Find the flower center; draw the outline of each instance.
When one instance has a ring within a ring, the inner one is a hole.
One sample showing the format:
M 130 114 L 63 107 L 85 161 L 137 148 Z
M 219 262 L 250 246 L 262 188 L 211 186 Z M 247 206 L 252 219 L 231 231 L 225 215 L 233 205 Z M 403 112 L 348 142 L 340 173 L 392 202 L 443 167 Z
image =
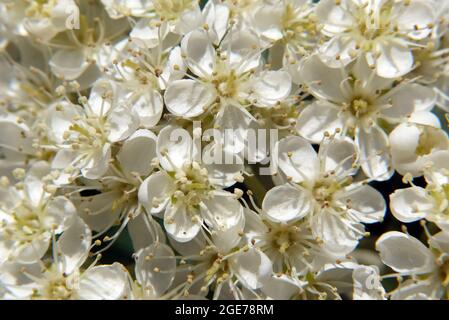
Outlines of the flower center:
M 73 290 L 68 283 L 74 279 L 70 276 L 66 277 L 60 273 L 55 265 L 53 265 L 45 271 L 44 276 L 41 282 L 42 286 L 37 290 L 34 291 L 32 297 L 33 299 L 56 300 L 66 300 L 71 298 L 73 294 Z
M 71 145 L 72 149 L 77 150 L 87 150 L 98 149 L 102 148 L 107 141 L 107 136 L 110 130 L 110 126 L 106 122 L 104 117 L 89 116 L 82 120 L 85 121 L 78 121 L 71 125 L 68 131 L 64 132 L 64 139 L 66 139 L 67 143 Z
M 176 191 L 174 194 L 174 201 L 182 201 L 188 205 L 192 206 L 196 206 L 200 203 L 202 199 L 208 196 L 208 193 L 212 188 L 209 181 L 207 171 L 205 168 L 201 168 L 197 162 L 193 162 L 191 163 L 186 163 L 181 171 L 176 172 L 174 176 L 175 179 Z
M 197 1 L 193 0 L 154 0 L 153 3 L 156 13 L 160 16 L 161 20 L 175 20 L 179 18 L 186 10 L 192 9 Z
M 4 232 L 5 236 L 9 237 L 13 237 L 21 243 L 26 243 L 31 242 L 36 239 L 36 236 L 44 232 L 45 232 L 45 227 L 43 222 L 41 218 L 43 208 L 32 208 L 26 201 L 22 201 L 14 210 L 11 215 L 14 219 L 12 223 L 4 223 L 6 222 L 0 223 L 0 227 L 3 223 L 4 225 Z
M 366 100 L 362 98 L 354 98 L 350 105 L 350 110 L 351 114 L 357 118 L 361 118 L 367 115 L 372 111 L 371 104 Z

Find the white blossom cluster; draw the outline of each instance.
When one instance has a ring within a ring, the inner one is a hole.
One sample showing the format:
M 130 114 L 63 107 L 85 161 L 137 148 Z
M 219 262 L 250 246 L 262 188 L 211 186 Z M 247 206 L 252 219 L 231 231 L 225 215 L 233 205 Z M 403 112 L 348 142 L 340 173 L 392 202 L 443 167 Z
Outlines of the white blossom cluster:
M 449 299 L 449 138 L 447 132 L 449 105 L 449 0 L 48 0 L 0 0 L 0 299 Z M 387 232 L 372 236 L 365 226 L 387 220 L 403 223 L 420 222 L 421 238 L 387 225 Z M 126 233 L 133 242 L 128 257 L 122 261 L 105 261 L 109 251 Z M 256 132 L 263 148 L 254 147 L 248 133 Z M 394 188 L 384 196 L 380 185 Z M 392 180 L 401 176 L 405 188 Z M 372 241 L 371 250 L 361 244 Z

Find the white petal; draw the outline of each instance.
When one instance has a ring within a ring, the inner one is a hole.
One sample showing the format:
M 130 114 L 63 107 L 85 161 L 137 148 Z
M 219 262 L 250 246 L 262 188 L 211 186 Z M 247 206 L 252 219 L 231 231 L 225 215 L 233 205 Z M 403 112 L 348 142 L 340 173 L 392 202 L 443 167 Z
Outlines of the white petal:
M 58 77 L 62 79 L 69 80 L 73 80 L 78 78 L 90 65 L 86 58 L 85 53 L 81 50 L 64 50 L 62 49 L 57 51 L 51 58 L 49 62 L 50 67 L 53 73 Z
M 409 5 L 405 6 L 405 10 L 402 11 L 397 19 L 397 24 L 399 31 L 405 33 L 409 37 L 415 40 L 423 39 L 429 35 L 433 30 L 427 26 L 435 23 L 434 14 L 434 10 L 431 4 L 423 1 L 412 1 Z
M 336 36 L 324 44 L 319 48 L 319 56 L 322 61 L 327 65 L 332 68 L 339 68 L 343 65 L 344 67 L 354 60 L 354 56 L 349 53 L 353 52 L 357 52 L 355 49 L 357 45 L 353 37 L 345 35 L 340 36 Z
M 227 53 L 228 62 L 230 67 L 235 70 L 237 74 L 242 74 L 257 67 L 260 62 L 260 49 L 259 38 L 256 33 L 249 28 L 244 28 L 240 27 L 239 29 L 233 29 L 223 41 L 221 45 L 224 48 L 228 48 Z M 230 36 L 231 32 L 233 36 Z
M 391 168 L 391 160 L 389 152 L 389 142 L 386 133 L 379 127 L 376 125 L 371 127 L 369 132 L 362 128 L 357 127 L 356 131 L 355 142 L 359 149 L 360 153 L 360 161 L 362 169 L 367 176 L 375 180 L 380 181 L 388 180 L 394 172 Z
M 289 300 L 293 296 L 300 293 L 301 289 L 300 282 L 283 274 L 279 276 L 278 275 L 274 275 L 267 280 L 263 285 L 262 290 L 266 295 L 272 299 L 279 300 Z
M 114 300 L 121 299 L 127 290 L 128 284 L 128 276 L 125 267 L 117 262 L 111 265 L 104 265 L 96 266 L 83 273 L 80 279 L 78 293 L 79 298 L 83 300 Z
M 352 167 L 356 163 L 357 157 L 357 151 L 356 147 L 354 143 L 351 139 L 347 138 L 336 138 L 331 140 L 325 140 L 320 146 L 318 157 L 322 162 L 322 167 L 325 172 L 335 171 L 335 175 L 340 177 L 349 175 L 354 173 L 357 171 Z
M 282 30 L 283 32 L 282 20 L 283 10 L 282 6 L 270 5 L 265 5 L 263 6 L 258 6 L 254 14 L 253 21 L 254 19 L 253 25 L 257 32 L 268 39 L 273 41 L 277 41 L 283 37 Z
M 319 173 L 319 163 L 317 155 L 311 144 L 301 137 L 295 136 L 289 136 L 291 137 L 284 138 L 277 142 L 276 146 L 278 161 L 280 170 L 288 177 L 291 177 L 293 182 L 313 181 Z
M 224 187 L 229 187 L 236 183 L 235 177 L 243 171 L 243 159 L 237 155 L 231 153 L 223 148 L 224 147 L 218 143 L 211 143 L 203 148 L 202 162 L 202 166 L 207 169 L 209 180 L 212 184 Z
M 111 148 L 110 144 L 105 144 L 102 149 L 94 150 L 93 152 L 87 160 L 87 161 L 81 169 L 81 172 L 84 177 L 90 179 L 97 179 L 101 177 L 105 174 L 107 170 L 109 165 L 109 161 L 111 157 Z
M 223 37 L 227 29 L 230 10 L 228 6 L 224 4 L 218 3 L 213 2 L 215 1 L 209 1 L 204 7 L 202 12 L 205 18 L 205 21 L 209 28 L 208 30 L 209 34 L 213 40 L 214 44 L 218 44 Z
M 178 80 L 169 85 L 164 95 L 165 102 L 168 110 L 175 115 L 188 118 L 197 116 L 203 113 L 205 109 L 211 105 L 215 98 L 216 94 L 213 88 L 202 84 L 196 81 L 188 79 L 183 80 Z
M 323 210 L 318 214 L 312 217 L 312 229 L 314 234 L 324 241 L 324 247 L 335 254 L 339 254 L 343 255 L 353 251 L 356 246 L 358 245 L 359 239 L 364 230 L 363 225 L 361 224 L 346 220 L 344 223 L 341 217 L 331 212 Z M 351 224 L 352 228 L 349 228 L 348 224 Z M 355 228 L 357 232 L 353 230 Z
M 380 54 L 376 61 L 376 70 L 378 75 L 385 78 L 394 78 L 402 76 L 411 71 L 413 66 L 413 56 L 411 50 L 407 46 L 407 45 L 397 41 L 385 41 L 387 42 L 378 45 L 377 50 L 379 50 Z
M 52 226 L 49 224 L 54 224 L 58 227 L 54 232 L 58 233 L 66 229 L 72 217 L 76 215 L 77 211 L 76 207 L 74 205 L 70 200 L 63 196 L 58 196 L 51 199 L 48 203 L 46 209 L 46 213 L 49 218 L 47 222 L 49 225 L 47 226 L 49 230 Z
M 305 191 L 287 184 L 285 185 L 275 187 L 268 191 L 263 201 L 262 206 L 264 212 L 268 218 L 276 222 L 286 222 L 299 219 L 311 213 L 312 205 L 309 196 Z
M 215 50 L 213 47 L 210 39 L 207 32 L 204 30 L 195 30 L 186 35 L 183 39 L 181 43 L 182 52 L 188 57 L 187 64 L 190 70 L 195 74 L 202 77 L 211 75 L 214 68 L 215 62 Z
M 187 130 L 174 126 L 167 126 L 159 132 L 157 143 L 157 153 L 162 167 L 168 171 L 174 171 L 180 168 L 186 163 L 190 162 L 195 159 L 192 139 L 190 134 Z
M 356 268 L 353 273 L 354 287 L 353 300 L 386 300 L 385 295 L 385 289 L 383 288 L 381 283 L 378 269 L 376 267 L 366 266 L 361 266 Z
M 230 258 L 231 267 L 242 284 L 247 287 L 254 290 L 260 288 L 263 284 L 272 274 L 272 265 L 270 260 L 264 253 L 257 249 L 252 248 L 245 252 L 244 252 L 231 259 Z
M 346 97 L 342 91 L 340 85 L 345 79 L 346 75 L 338 68 L 331 68 L 322 62 L 317 55 L 314 55 L 304 61 L 301 67 L 301 78 L 303 82 L 311 91 L 311 92 L 315 97 L 338 103 L 347 101 L 349 97 Z
M 243 214 L 243 208 L 239 202 L 235 199 L 234 194 L 228 192 L 222 191 L 216 191 L 211 194 L 210 199 L 203 199 L 201 206 L 201 213 L 204 218 L 208 224 L 212 225 L 216 229 L 225 230 L 230 228 L 236 225 L 241 221 Z
M 278 101 L 282 101 L 290 94 L 291 86 L 291 79 L 290 75 L 285 71 L 264 71 L 258 76 L 253 84 L 254 97 L 257 101 L 257 105 L 259 105 L 262 107 L 275 105 Z
M 138 216 L 132 219 L 128 222 L 127 227 L 133 245 L 134 253 L 157 242 L 166 243 L 166 238 L 165 233 L 162 229 L 161 225 L 150 215 L 145 212 L 141 212 Z
M 391 118 L 404 118 L 416 111 L 427 111 L 433 108 L 436 100 L 436 96 L 434 92 L 431 88 L 426 87 L 416 84 L 407 84 L 400 86 L 399 90 L 393 90 L 394 93 L 388 95 L 388 99 L 391 99 L 392 107 L 389 108 L 382 111 L 382 115 Z
M 169 31 L 166 23 L 163 23 L 159 26 L 155 26 L 149 18 L 145 18 L 138 21 L 130 33 L 130 39 L 131 39 L 140 46 L 144 48 L 153 48 L 159 45 L 160 43 L 165 37 Z
M 358 218 L 360 222 L 367 223 L 373 223 L 382 221 L 386 211 L 386 204 L 384 199 L 381 193 L 374 188 L 368 185 L 363 185 L 344 195 L 345 196 L 338 200 L 341 201 L 342 205 L 346 204 L 349 198 L 351 201 L 351 208 L 349 211 Z
M 138 130 L 126 140 L 124 142 L 117 155 L 117 158 L 125 172 L 130 173 L 135 172 L 142 176 L 147 176 L 152 171 L 151 160 L 157 157 L 156 150 L 156 135 L 151 131 L 144 129 Z
M 138 122 L 136 118 L 133 114 L 128 108 L 124 107 L 117 107 L 109 114 L 108 118 L 108 122 L 110 126 L 110 131 L 108 136 L 109 142 L 117 142 L 127 138 L 130 135 L 136 130 L 138 126 Z
M 14 117 L 4 117 L 0 116 L 0 147 L 14 150 L 25 153 L 32 154 L 35 152 L 32 147 L 33 141 L 33 134 L 26 125 L 20 124 L 17 123 L 17 119 Z
M 319 2 L 316 8 L 316 14 L 319 21 L 323 24 L 323 28 L 322 32 L 330 37 L 331 35 L 341 33 L 348 29 L 352 27 L 354 23 L 354 19 L 347 7 L 347 2 L 340 4 L 336 4 L 336 2 L 332 0 L 323 0 Z
M 423 274 L 432 272 L 436 266 L 434 261 L 434 257 L 431 251 L 415 238 L 406 234 L 394 231 L 392 231 L 384 234 L 376 241 L 376 250 L 378 251 L 383 262 L 394 270 L 404 275 L 413 274 Z
M 390 207 L 393 215 L 401 222 L 408 223 L 416 221 L 426 217 L 429 212 L 434 208 L 434 204 L 432 200 L 427 193 L 426 190 L 420 187 L 411 187 L 404 189 L 397 189 L 394 193 L 390 194 Z
M 138 200 L 144 207 L 148 213 L 155 214 L 161 213 L 165 208 L 175 188 L 172 178 L 164 171 L 160 171 L 151 175 L 143 181 L 139 188 L 138 195 Z
M 141 125 L 148 128 L 154 127 L 159 121 L 162 115 L 163 109 L 163 101 L 162 97 L 159 92 L 155 91 L 149 91 L 148 93 L 138 94 L 136 99 L 131 103 L 131 109 L 134 113 L 138 115 Z
M 91 232 L 87 225 L 83 222 L 81 218 L 74 216 L 69 227 L 59 238 L 56 244 L 57 250 L 61 255 L 58 258 L 60 271 L 68 275 L 78 269 L 84 262 L 88 256 L 91 244 L 92 237 Z
M 342 129 L 344 125 L 344 119 L 340 117 L 338 108 L 328 103 L 318 101 L 309 105 L 301 112 L 297 122 L 296 129 L 300 135 L 314 143 L 319 143 L 323 140 L 325 131 L 331 134 L 335 132 L 337 128 Z
M 199 218 L 196 222 L 193 218 L 195 214 L 197 215 L 199 214 L 195 212 L 191 212 L 187 211 L 187 207 L 184 204 L 174 205 L 170 203 L 167 208 L 164 217 L 164 224 L 167 234 L 179 242 L 187 242 L 193 239 L 197 235 L 200 230 L 201 226 L 201 221 Z
M 31 241 L 20 244 L 17 243 L 12 246 L 13 251 L 12 255 L 14 260 L 18 262 L 27 264 L 36 262 L 44 256 L 48 249 L 50 242 L 51 236 L 49 233 L 46 233 L 35 236 Z
M 176 268 L 176 259 L 172 250 L 168 245 L 161 243 L 157 243 L 140 250 L 137 253 L 137 257 L 135 269 L 136 279 L 143 288 L 149 287 L 149 289 L 154 290 L 155 295 L 158 296 L 162 295 L 170 286 L 175 276 Z

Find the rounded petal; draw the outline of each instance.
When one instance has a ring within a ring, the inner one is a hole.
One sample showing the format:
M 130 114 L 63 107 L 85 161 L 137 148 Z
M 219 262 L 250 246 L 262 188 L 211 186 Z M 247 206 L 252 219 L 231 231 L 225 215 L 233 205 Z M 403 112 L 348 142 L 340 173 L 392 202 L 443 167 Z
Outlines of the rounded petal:
M 186 163 L 191 162 L 194 158 L 193 154 L 194 154 L 192 138 L 189 132 L 181 127 L 171 126 L 167 126 L 159 132 L 156 151 L 161 165 L 166 171 L 175 171 L 180 168 Z
M 125 139 L 134 132 L 137 128 L 139 124 L 136 117 L 134 115 L 128 108 L 122 107 L 116 107 L 111 112 L 108 117 L 108 122 L 110 126 L 110 131 L 108 136 L 109 142 L 117 142 Z
M 253 290 L 260 288 L 263 284 L 272 274 L 272 264 L 268 257 L 264 253 L 257 249 L 251 247 L 247 252 L 243 252 L 234 257 L 230 259 L 231 267 L 240 281 L 241 281 L 243 285 Z
M 369 133 L 363 128 L 358 127 L 356 130 L 355 142 L 358 147 L 360 154 L 360 161 L 362 169 L 367 176 L 375 180 L 380 181 L 388 180 L 394 172 L 391 167 L 391 159 L 389 149 L 389 144 L 388 137 L 384 131 L 376 125 L 370 128 Z
M 323 139 L 325 132 L 327 132 L 331 134 L 335 132 L 337 128 L 342 129 L 344 125 L 344 119 L 340 117 L 338 108 L 328 103 L 318 101 L 309 105 L 301 112 L 296 125 L 296 129 L 299 134 L 313 143 L 320 143 Z
M 68 228 L 59 238 L 56 244 L 57 252 L 61 254 L 58 258 L 59 264 L 59 270 L 63 273 L 69 275 L 80 267 L 84 262 L 88 256 L 92 239 L 91 231 L 81 218 L 74 216 L 71 220 Z
M 139 188 L 138 194 L 138 198 L 139 202 L 143 205 L 147 212 L 153 214 L 158 214 L 162 212 L 166 207 L 168 203 L 169 199 L 174 192 L 175 188 L 172 178 L 164 171 L 160 171 L 151 175 L 143 181 Z
M 51 199 L 48 203 L 46 209 L 46 213 L 49 219 L 45 222 L 48 223 L 47 229 L 48 227 L 49 231 L 53 224 L 58 228 L 54 231 L 57 233 L 61 232 L 67 228 L 70 221 L 72 217 L 76 215 L 78 209 L 74 205 L 70 200 L 63 196 L 58 196 Z
M 396 41 L 386 41 L 378 45 L 377 50 L 379 50 L 380 54 L 376 61 L 376 71 L 379 76 L 386 78 L 396 78 L 404 75 L 411 71 L 413 66 L 413 56 L 411 51 L 406 44 Z
M 145 289 L 153 290 L 153 293 L 157 296 L 162 295 L 170 286 L 175 276 L 176 268 L 176 259 L 172 250 L 168 245 L 161 243 L 156 243 L 138 251 L 137 253 L 135 270 L 137 282 Z
M 117 155 L 117 158 L 125 172 L 130 173 L 135 172 L 142 176 L 147 176 L 153 169 L 151 164 L 152 160 L 157 157 L 156 150 L 156 144 L 157 136 L 152 132 L 145 129 L 139 129 L 126 140 L 124 142 Z
M 201 221 L 198 215 L 199 213 L 188 211 L 186 206 L 182 204 L 174 205 L 170 203 L 167 208 L 165 212 L 164 219 L 164 226 L 167 233 L 174 239 L 179 242 L 187 242 L 193 239 L 197 235 L 200 230 L 201 226 Z
M 206 108 L 211 105 L 215 98 L 216 94 L 213 88 L 204 85 L 196 81 L 188 79 L 183 80 L 178 80 L 169 85 L 164 96 L 166 105 L 168 110 L 175 115 L 188 118 L 197 116 L 203 113 Z
M 268 191 L 263 201 L 262 206 L 264 212 L 269 219 L 278 222 L 286 222 L 302 218 L 311 212 L 313 207 L 308 193 L 305 191 L 287 184 L 285 185 L 277 186 Z
M 82 274 L 79 282 L 78 297 L 82 300 L 115 300 L 123 298 L 128 288 L 128 275 L 124 266 L 118 263 L 114 263 L 111 265 L 102 265 L 93 267 Z
M 236 200 L 234 194 L 223 191 L 216 191 L 211 193 L 210 199 L 204 199 L 200 205 L 202 215 L 206 222 L 211 225 L 214 229 L 225 230 L 237 225 L 241 221 L 243 214 L 243 208 L 238 200 Z
M 88 68 L 90 64 L 87 60 L 82 50 L 66 50 L 62 49 L 57 51 L 51 58 L 49 62 L 50 67 L 53 73 L 58 77 L 62 79 L 68 80 L 72 80 L 76 79 Z
M 263 106 L 270 106 L 274 105 L 279 101 L 284 100 L 290 94 L 291 86 L 291 78 L 288 72 L 279 70 L 277 71 L 265 71 L 260 74 L 252 85 L 254 93 L 254 97 L 257 101 L 257 105 Z
M 143 127 L 149 128 L 154 127 L 159 121 L 162 115 L 163 109 L 163 101 L 162 97 L 160 93 L 156 91 L 151 91 L 147 93 L 138 94 L 136 99 L 131 102 L 131 110 L 139 117 L 140 123 Z
M 436 268 L 433 253 L 417 239 L 409 235 L 400 232 L 392 231 L 384 234 L 376 241 L 376 250 L 378 251 L 383 262 L 394 270 L 404 275 L 414 274 L 418 275 L 432 272 Z
M 323 99 L 337 103 L 345 102 L 349 97 L 345 97 L 344 92 L 342 92 L 341 85 L 347 75 L 343 73 L 340 68 L 332 68 L 323 63 L 317 55 L 313 55 L 302 63 L 300 71 L 301 71 L 301 78 L 303 82 L 309 89 L 314 96 L 318 98 Z
M 426 217 L 429 212 L 434 208 L 434 204 L 432 199 L 430 198 L 425 189 L 418 187 L 410 187 L 410 188 L 394 190 L 396 191 L 390 195 L 390 205 L 391 211 L 395 218 L 402 222 L 407 223 L 413 222 L 421 219 Z
M 349 211 L 353 214 L 358 218 L 360 222 L 367 223 L 373 223 L 382 221 L 384 217 L 387 208 L 386 203 L 381 193 L 374 188 L 368 185 L 362 185 L 353 190 L 348 192 L 338 201 L 341 201 L 342 205 L 346 205 L 349 200 L 351 204 Z
M 215 56 L 216 54 L 208 34 L 205 30 L 200 29 L 191 32 L 186 35 L 183 39 L 181 43 L 182 52 L 188 57 L 187 64 L 189 68 L 192 72 L 198 76 L 207 76 L 211 75 L 215 65 Z
M 316 178 L 319 173 L 319 163 L 317 155 L 311 144 L 301 137 L 295 136 L 289 136 L 291 137 L 284 138 L 277 142 L 275 151 L 278 153 L 274 155 L 278 157 L 278 165 L 280 169 L 287 177 L 291 177 L 293 182 L 312 181 Z

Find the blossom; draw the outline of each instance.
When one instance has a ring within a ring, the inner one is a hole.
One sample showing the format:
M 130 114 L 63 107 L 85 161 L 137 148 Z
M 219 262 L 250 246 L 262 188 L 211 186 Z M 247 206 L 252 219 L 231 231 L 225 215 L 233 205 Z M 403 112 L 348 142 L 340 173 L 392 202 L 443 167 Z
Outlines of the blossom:
M 118 263 L 110 265 L 92 265 L 85 269 L 81 269 L 89 253 L 92 238 L 90 230 L 80 218 L 74 217 L 71 225 L 54 244 L 54 250 L 55 260 L 50 266 L 43 269 L 37 264 L 25 264 L 1 265 L 2 275 L 0 282 L 6 289 L 7 293 L 6 298 L 36 299 L 81 299 L 85 300 L 112 299 L 120 299 L 127 291 L 127 274 L 122 265 Z M 19 270 L 23 277 L 19 277 Z
M 76 169 L 80 171 L 82 176 L 92 179 L 99 178 L 107 171 L 111 153 L 111 145 L 128 137 L 136 130 L 138 125 L 137 118 L 127 107 L 118 105 L 119 96 L 112 82 L 100 79 L 92 90 L 89 99 L 80 98 L 83 107 L 66 102 L 58 103 L 52 106 L 52 111 L 49 115 L 48 123 L 49 131 L 58 151 L 52 163 L 52 169 L 64 170 L 62 180 L 78 175 Z
M 197 160 L 195 147 L 188 132 L 179 128 L 168 126 L 159 133 L 157 141 L 157 151 L 161 169 L 144 180 L 139 189 L 138 195 L 139 200 L 149 213 L 156 215 L 163 216 L 165 228 L 169 235 L 178 241 L 185 242 L 195 238 L 204 223 L 214 229 L 227 229 L 235 226 L 243 213 L 241 206 L 232 193 L 221 190 L 221 188 L 234 184 L 234 180 L 242 168 L 238 165 L 229 165 L 222 168 L 213 164 L 202 166 Z M 220 149 L 214 151 L 220 152 Z
M 318 100 L 307 106 L 301 113 L 298 119 L 297 128 L 299 134 L 315 143 L 319 143 L 323 138 L 325 132 L 332 133 L 336 130 L 353 137 L 360 153 L 360 160 L 361 166 L 366 175 L 377 180 L 386 180 L 390 178 L 393 172 L 391 165 L 391 156 L 388 149 L 389 145 L 388 136 L 385 131 L 389 125 L 393 126 L 405 122 L 408 116 L 415 112 L 432 110 L 435 100 L 435 96 L 432 90 L 418 84 L 405 81 L 395 86 L 392 79 L 381 78 L 371 71 L 368 62 L 362 59 L 342 70 L 328 67 L 315 55 L 304 61 L 302 69 L 302 78 L 308 89 Z
M 335 67 L 341 64 L 345 65 L 359 57 L 363 57 L 372 65 L 379 76 L 386 78 L 393 78 L 402 76 L 411 71 L 413 67 L 413 57 L 412 50 L 426 43 L 426 39 L 432 32 L 435 22 L 435 13 L 432 4 L 421 0 L 404 1 L 346 0 L 339 1 L 329 0 L 324 0 L 317 3 L 316 14 L 318 21 L 322 26 L 321 32 L 328 41 L 319 48 L 320 59 L 328 65 Z
M 292 136 L 280 140 L 276 145 L 279 158 L 279 169 L 287 178 L 290 182 L 275 187 L 267 192 L 262 205 L 262 209 L 271 220 L 279 222 L 286 222 L 303 218 L 310 219 L 313 235 L 325 243 L 334 252 L 341 252 L 346 253 L 353 250 L 364 233 L 363 223 L 373 223 L 382 220 L 386 209 L 385 201 L 379 192 L 365 183 L 359 182 L 354 182 L 352 177 L 357 171 L 357 155 L 354 143 L 348 139 L 330 139 L 322 143 L 317 155 L 312 146 L 303 138 Z
M 410 277 L 410 279 L 403 282 L 392 294 L 392 299 L 438 299 L 447 295 L 447 288 L 449 279 L 448 274 L 447 250 L 448 236 L 444 231 L 437 233 L 429 239 L 429 243 L 430 247 L 427 247 L 417 239 L 407 234 L 393 231 L 384 234 L 376 241 L 376 248 L 380 253 L 381 258 L 383 262 L 401 275 Z
M 60 234 L 70 227 L 70 222 L 76 215 L 76 208 L 70 200 L 63 196 L 54 194 L 55 190 L 51 184 L 43 179 L 49 172 L 49 166 L 44 162 L 36 162 L 19 183 L 11 186 L 8 178 L 3 177 L 0 193 L 1 198 L 0 215 L 0 263 L 7 260 L 22 263 L 34 263 L 43 257 L 49 247 L 52 237 Z M 21 168 L 15 171 L 18 178 L 25 174 Z

